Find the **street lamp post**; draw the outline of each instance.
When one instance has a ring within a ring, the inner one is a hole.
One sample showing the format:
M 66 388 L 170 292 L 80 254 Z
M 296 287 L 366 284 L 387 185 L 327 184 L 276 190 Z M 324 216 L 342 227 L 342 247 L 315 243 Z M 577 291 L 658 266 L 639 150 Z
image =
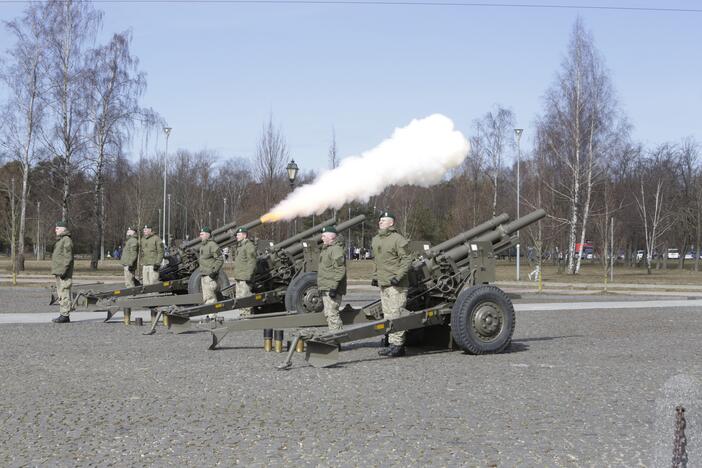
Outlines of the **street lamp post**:
M 164 238 L 163 241 L 165 246 L 168 247 L 168 243 L 167 238 L 165 234 L 166 227 L 166 215 L 167 181 L 167 166 L 168 146 L 169 136 L 172 130 L 172 127 L 164 127 L 163 130 L 165 134 L 166 138 L 164 161 L 163 168 L 164 166 L 163 177 L 163 210 L 162 214 L 163 218 L 164 233 L 162 233 Z
M 291 193 L 294 189 L 295 182 L 299 169 L 293 158 L 286 167 L 288 178 L 289 178 Z M 294 235 L 296 235 L 296 217 L 294 223 Z
M 515 128 L 514 130 L 517 142 L 517 198 L 516 217 L 519 218 L 520 216 L 520 161 L 521 157 L 520 148 L 520 141 L 523 129 L 519 128 Z M 519 231 L 517 231 L 516 259 L 516 280 L 519 281 L 520 279 L 520 244 Z
M 171 196 L 170 192 L 167 196 L 168 202 L 168 209 L 167 224 L 166 233 L 167 245 L 170 244 L 171 230 L 170 232 L 171 211 Z

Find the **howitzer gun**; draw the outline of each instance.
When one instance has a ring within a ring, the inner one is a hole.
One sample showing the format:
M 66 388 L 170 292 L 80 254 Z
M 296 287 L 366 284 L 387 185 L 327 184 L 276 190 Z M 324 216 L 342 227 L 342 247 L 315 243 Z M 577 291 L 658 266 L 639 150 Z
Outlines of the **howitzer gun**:
M 300 339 L 307 343 L 305 359 L 315 367 L 326 367 L 338 363 L 339 344 L 400 331 L 410 331 L 408 339 L 416 339 L 418 344 L 441 343 L 447 347 L 456 346 L 469 354 L 499 353 L 506 349 L 511 342 L 515 324 L 514 309 L 508 296 L 497 287 L 489 284 L 495 280 L 495 259 L 497 253 L 516 244 L 518 240 L 516 232 L 546 216 L 545 211 L 540 209 L 507 224 L 500 224 L 488 232 L 473 236 L 463 233 L 440 245 L 442 249 L 435 248 L 429 257 L 413 262 L 410 271 L 410 286 L 404 313 L 397 319 L 384 318 L 378 301 L 360 309 L 369 322 L 352 325 L 336 332 L 320 333 L 314 330 L 304 330 L 296 337 L 292 349 Z M 291 366 L 292 352 L 286 361 L 280 368 L 285 369 Z
M 236 297 L 234 287 L 229 287 L 221 292 L 228 297 L 217 303 L 186 308 L 170 307 L 165 311 L 172 329 L 177 332 L 189 330 L 188 320 L 192 317 L 243 308 L 253 308 L 254 314 L 267 314 L 291 310 L 301 313 L 318 313 L 324 308 L 316 287 L 316 275 L 319 247 L 322 242 L 320 233 L 323 227 L 336 223 L 332 218 L 278 244 L 273 245 L 268 252 L 258 257 L 255 273 L 250 282 L 252 295 L 244 297 Z M 339 232 L 352 228 L 362 223 L 366 219 L 364 215 L 360 215 L 335 226 Z
M 508 214 L 502 214 L 429 249 L 417 255 L 416 260 L 408 273 L 412 289 L 408 303 L 420 307 L 429 299 L 435 302 L 441 300 L 442 294 L 450 297 L 453 291 L 461 282 L 465 283 L 471 270 L 464 266 L 466 259 L 462 262 L 448 261 L 446 253 L 459 248 L 482 236 L 496 235 L 499 239 L 496 243 L 512 242 L 511 237 L 503 233 L 507 230 L 513 229 L 513 225 L 504 225 L 509 219 Z M 292 312 L 275 316 L 256 317 L 232 323 L 212 330 L 212 343 L 209 348 L 214 350 L 230 332 L 258 329 L 275 328 L 325 327 L 327 323 L 322 313 L 306 314 L 301 315 Z M 345 327 L 354 324 L 362 324 L 382 318 L 382 308 L 379 300 L 360 308 L 354 308 L 347 304 L 340 312 L 340 317 Z M 489 265 L 472 274 L 473 280 L 483 282 L 494 281 L 494 262 L 491 271 Z M 460 272 L 463 276 L 450 273 L 452 268 Z

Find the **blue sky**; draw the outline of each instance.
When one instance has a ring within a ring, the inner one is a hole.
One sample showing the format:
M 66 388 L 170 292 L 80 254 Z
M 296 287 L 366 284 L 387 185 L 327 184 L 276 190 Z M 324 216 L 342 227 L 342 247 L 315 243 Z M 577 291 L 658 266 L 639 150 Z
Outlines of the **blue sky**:
M 702 141 L 702 13 L 647 12 L 573 9 L 497 8 L 456 6 L 306 5 L 204 3 L 97 3 L 104 12 L 103 42 L 111 33 L 132 28 L 134 49 L 149 80 L 143 104 L 157 109 L 173 128 L 168 149 L 215 149 L 221 157 L 252 156 L 263 124 L 271 113 L 285 134 L 292 156 L 304 170 L 325 167 L 333 127 L 341 157 L 370 149 L 412 119 L 438 112 L 448 116 L 469 137 L 472 122 L 497 104 L 512 108 L 524 130 L 523 148 L 530 147 L 535 118 L 542 110 L 542 95 L 551 84 L 563 58 L 575 17 L 581 15 L 606 63 L 622 108 L 634 126 L 633 137 L 648 146 L 692 136 Z M 700 1 L 620 1 L 615 5 L 631 7 L 702 8 Z M 26 6 L 21 3 L 0 3 L 0 19 L 11 20 Z M 584 0 L 551 4 L 610 5 L 615 3 Z M 3 50 L 11 39 L 4 30 L 0 34 Z

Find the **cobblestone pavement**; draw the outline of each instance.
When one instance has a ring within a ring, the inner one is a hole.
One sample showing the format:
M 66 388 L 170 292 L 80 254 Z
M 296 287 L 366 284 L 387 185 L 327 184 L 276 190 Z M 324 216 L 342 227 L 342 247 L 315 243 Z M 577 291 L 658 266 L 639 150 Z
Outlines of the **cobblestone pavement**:
M 669 443 L 672 456 L 673 414 L 660 415 L 661 401 L 670 398 L 671 378 L 682 374 L 690 378 L 671 381 L 702 382 L 701 311 L 698 307 L 659 309 L 585 310 L 518 312 L 514 341 L 507 354 L 472 357 L 459 352 L 429 352 L 413 349 L 408 357 L 393 360 L 376 356 L 378 340 L 356 343 L 340 354 L 341 365 L 326 370 L 307 367 L 298 355 L 291 371 L 275 371 L 284 355 L 262 352 L 260 332 L 248 332 L 229 337 L 221 350 L 207 351 L 210 333 L 140 335 L 144 328 L 94 322 L 0 326 L 0 466 L 191 466 L 234 465 L 255 466 L 291 464 L 306 466 L 652 466 L 655 448 Z M 689 466 L 702 466 L 699 457 L 699 402 L 692 401 L 687 407 Z M 27 311 L 34 299 L 15 295 L 13 307 Z

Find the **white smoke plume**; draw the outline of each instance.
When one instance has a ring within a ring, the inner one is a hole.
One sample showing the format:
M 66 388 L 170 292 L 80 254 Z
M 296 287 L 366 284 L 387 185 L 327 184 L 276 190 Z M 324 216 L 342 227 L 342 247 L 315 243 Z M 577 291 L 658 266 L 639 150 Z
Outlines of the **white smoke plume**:
M 390 185 L 413 185 L 426 187 L 439 183 L 448 171 L 460 165 L 468 155 L 469 143 L 460 131 L 455 130 L 452 120 L 438 113 L 425 118 L 412 120 L 406 127 L 395 129 L 391 137 L 359 156 L 351 156 L 343 159 L 337 168 L 324 172 L 312 183 L 300 187 L 261 218 L 265 222 L 290 219 L 320 213 L 329 208 L 338 208 L 351 201 L 367 202 L 370 197 L 379 194 Z

